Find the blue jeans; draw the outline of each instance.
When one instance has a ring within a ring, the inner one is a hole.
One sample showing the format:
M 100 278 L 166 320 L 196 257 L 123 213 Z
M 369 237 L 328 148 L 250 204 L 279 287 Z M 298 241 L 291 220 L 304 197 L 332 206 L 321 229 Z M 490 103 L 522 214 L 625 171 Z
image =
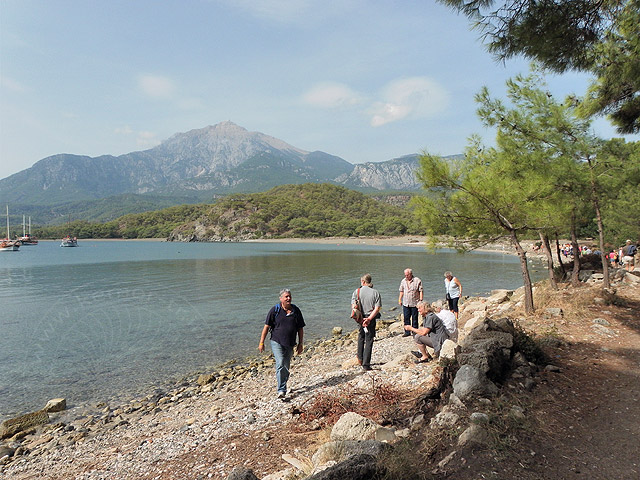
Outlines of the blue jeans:
M 276 367 L 277 391 L 287 393 L 287 382 L 289 378 L 290 363 L 293 355 L 293 346 L 284 346 L 273 340 L 270 341 L 271 349 L 275 359 Z
M 404 325 L 410 325 L 414 328 L 418 329 L 418 311 L 417 307 L 410 307 L 403 305 L 403 309 Z

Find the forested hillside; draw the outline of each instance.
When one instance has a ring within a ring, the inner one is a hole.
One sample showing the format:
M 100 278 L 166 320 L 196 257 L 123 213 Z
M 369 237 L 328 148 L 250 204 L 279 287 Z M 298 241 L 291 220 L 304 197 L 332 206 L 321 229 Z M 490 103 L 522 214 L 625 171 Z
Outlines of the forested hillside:
M 145 213 L 125 215 L 115 220 L 104 223 L 77 221 L 67 225 L 35 229 L 34 234 L 41 238 L 59 238 L 67 234 L 83 238 L 168 238 L 172 240 L 195 241 L 237 240 L 259 238 L 272 238 L 412 234 L 419 233 L 419 227 L 412 214 L 407 208 L 391 206 L 358 192 L 334 185 L 309 183 L 300 185 L 284 185 L 262 193 L 230 195 L 222 198 L 214 204 L 182 205 Z
M 308 184 L 299 185 L 286 185 L 261 193 L 229 196 L 211 206 L 206 214 L 176 229 L 169 240 L 191 241 L 264 238 L 381 235 L 399 235 L 407 233 L 418 233 L 418 226 L 408 209 L 388 205 L 346 188 L 328 184 Z

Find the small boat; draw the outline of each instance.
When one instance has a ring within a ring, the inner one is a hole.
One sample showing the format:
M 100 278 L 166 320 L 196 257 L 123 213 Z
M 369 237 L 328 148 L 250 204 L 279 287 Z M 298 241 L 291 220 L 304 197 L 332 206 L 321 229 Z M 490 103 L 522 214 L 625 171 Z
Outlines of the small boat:
M 70 235 L 66 235 L 61 241 L 60 247 L 76 247 L 78 246 L 77 239 L 76 237 L 71 237 Z
M 0 251 L 18 251 L 20 246 L 21 246 L 21 242 L 17 240 L 16 241 L 10 240 L 9 216 L 8 206 L 7 204 L 6 211 L 6 217 L 7 235 L 5 239 L 0 240 Z
M 13 241 L 4 239 L 4 240 L 0 241 L 0 251 L 18 251 L 21 244 L 19 241 Z
M 34 237 L 31 234 L 31 217 L 29 217 L 29 230 L 27 234 L 26 232 L 25 217 L 23 214 L 23 236 L 18 238 L 22 245 L 36 245 L 38 244 L 38 240 Z

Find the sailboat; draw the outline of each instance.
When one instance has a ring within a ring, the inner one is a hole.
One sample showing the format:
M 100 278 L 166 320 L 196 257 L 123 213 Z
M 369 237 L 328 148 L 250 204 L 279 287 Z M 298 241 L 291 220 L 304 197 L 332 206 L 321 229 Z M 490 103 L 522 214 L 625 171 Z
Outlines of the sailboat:
M 38 244 L 38 240 L 34 237 L 31 234 L 31 217 L 29 217 L 29 226 L 28 233 L 26 233 L 25 216 L 24 214 L 23 217 L 23 236 L 18 238 L 22 245 L 36 245 Z
M 7 235 L 5 239 L 0 240 L 0 251 L 17 251 L 21 245 L 21 241 L 14 241 L 10 240 L 9 216 L 8 206 L 7 204 L 6 211 L 6 217 Z

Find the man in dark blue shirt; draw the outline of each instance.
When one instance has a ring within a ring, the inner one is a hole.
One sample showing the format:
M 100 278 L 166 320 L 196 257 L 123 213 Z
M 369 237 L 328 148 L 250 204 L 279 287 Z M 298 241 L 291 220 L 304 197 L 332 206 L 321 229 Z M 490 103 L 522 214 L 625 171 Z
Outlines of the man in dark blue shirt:
M 297 353 L 301 354 L 303 350 L 303 328 L 305 324 L 301 311 L 297 306 L 291 303 L 292 296 L 290 289 L 283 289 L 280 293 L 280 303 L 271 308 L 267 314 L 258 349 L 263 352 L 267 333 L 271 330 L 271 347 L 276 363 L 277 394 L 279 398 L 285 399 L 287 391 L 287 382 L 289 378 L 290 363 L 293 355 L 293 348 L 296 344 L 296 335 L 298 338 Z

